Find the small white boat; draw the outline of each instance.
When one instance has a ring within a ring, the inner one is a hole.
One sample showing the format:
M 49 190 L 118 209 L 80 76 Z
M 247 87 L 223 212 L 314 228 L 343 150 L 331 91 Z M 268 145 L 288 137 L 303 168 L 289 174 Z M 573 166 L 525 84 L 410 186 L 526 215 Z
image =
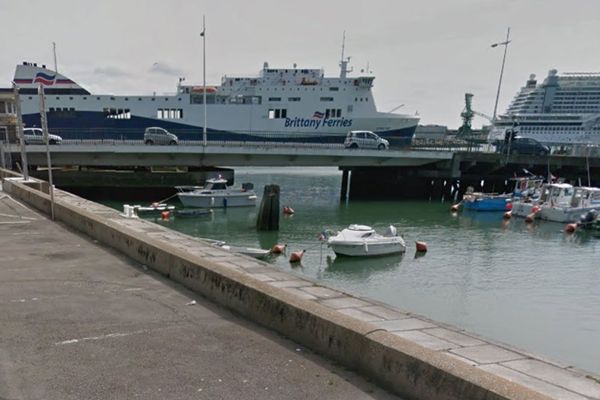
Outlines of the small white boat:
M 235 253 L 243 254 L 244 255 L 259 259 L 267 258 L 271 253 L 271 251 L 258 248 L 245 247 L 241 246 L 230 245 L 225 242 L 216 241 L 212 244 L 216 247 Z
M 140 216 L 154 216 L 159 214 L 165 211 L 172 212 L 175 210 L 175 206 L 170 205 L 163 203 L 154 203 L 148 206 L 135 205 L 131 206 L 133 211 L 135 215 Z
M 365 225 L 358 225 L 354 224 L 339 232 L 334 236 L 330 237 L 327 242 L 329 247 L 338 255 L 353 256 L 359 257 L 384 255 L 398 253 L 402 253 L 406 251 L 406 246 L 402 237 L 398 235 L 395 227 L 390 225 L 383 235 L 376 233 L 374 229 Z
M 179 199 L 185 207 L 208 208 L 219 208 L 249 206 L 255 206 L 257 197 L 251 184 L 245 184 L 240 188 L 236 189 L 227 186 L 227 180 L 220 177 L 215 179 L 208 179 L 205 188 L 193 187 L 176 187 L 179 191 L 177 195 Z

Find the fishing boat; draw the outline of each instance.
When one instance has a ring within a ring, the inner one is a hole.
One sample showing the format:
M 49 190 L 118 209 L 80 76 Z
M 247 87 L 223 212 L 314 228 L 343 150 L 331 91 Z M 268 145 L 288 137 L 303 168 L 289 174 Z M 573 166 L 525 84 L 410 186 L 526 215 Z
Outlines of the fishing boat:
M 327 245 L 338 255 L 361 257 L 374 256 L 402 253 L 406 251 L 406 246 L 402 237 L 398 235 L 395 227 L 390 225 L 383 235 L 377 233 L 372 227 L 364 225 L 353 224 L 327 239 Z
M 507 211 L 511 209 L 512 194 L 507 194 L 487 193 L 467 191 L 464 195 L 461 203 L 466 210 L 483 211 Z
M 545 189 L 544 178 L 535 176 L 530 177 L 522 177 L 514 178 L 515 184 L 513 194 L 511 212 L 513 216 L 521 217 L 525 218 L 532 213 L 535 207 L 539 207 L 540 200 Z
M 549 185 L 548 201 L 542 205 L 539 214 L 540 219 L 549 221 L 560 222 L 574 222 L 578 220 L 582 214 L 592 210 L 600 210 L 600 188 L 590 187 L 576 187 L 574 189 L 571 185 L 563 184 Z
M 175 187 L 178 191 L 177 196 L 185 207 L 206 208 L 223 208 L 232 207 L 255 206 L 257 197 L 252 184 L 248 183 L 243 184 L 242 187 L 237 189 L 227 186 L 227 180 L 220 177 L 207 180 L 204 188 L 195 187 L 188 191 L 189 187 Z

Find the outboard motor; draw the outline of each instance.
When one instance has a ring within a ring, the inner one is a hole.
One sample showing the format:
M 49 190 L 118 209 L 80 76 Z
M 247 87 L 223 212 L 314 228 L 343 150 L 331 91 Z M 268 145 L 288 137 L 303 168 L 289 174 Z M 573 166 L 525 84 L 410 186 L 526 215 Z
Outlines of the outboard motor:
M 384 236 L 389 237 L 393 237 L 397 236 L 397 229 L 392 225 L 390 225 L 386 230 L 384 233 Z
M 242 185 L 241 186 L 244 191 L 250 191 L 254 189 L 254 187 L 253 183 L 252 183 L 246 182 L 248 183 L 242 183 Z
M 595 210 L 591 210 L 586 213 L 581 215 L 580 218 L 580 224 L 584 225 L 592 223 L 598 216 L 598 212 Z

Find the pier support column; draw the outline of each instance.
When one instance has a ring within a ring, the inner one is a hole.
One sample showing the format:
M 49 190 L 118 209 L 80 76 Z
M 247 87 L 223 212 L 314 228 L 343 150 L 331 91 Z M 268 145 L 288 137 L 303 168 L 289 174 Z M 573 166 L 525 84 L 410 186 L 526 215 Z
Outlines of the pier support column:
M 280 200 L 279 202 L 280 189 L 278 185 L 265 185 L 264 192 L 259 211 L 257 221 L 257 229 L 260 231 L 277 231 L 279 228 Z
M 340 196 L 340 202 L 344 203 L 348 201 L 350 193 L 351 170 L 345 169 L 344 168 L 342 175 L 341 189 Z

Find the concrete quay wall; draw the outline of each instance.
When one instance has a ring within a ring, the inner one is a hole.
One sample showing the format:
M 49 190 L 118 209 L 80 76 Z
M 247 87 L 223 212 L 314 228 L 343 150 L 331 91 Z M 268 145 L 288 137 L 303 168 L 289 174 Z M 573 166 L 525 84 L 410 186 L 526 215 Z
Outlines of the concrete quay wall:
M 56 189 L 55 216 L 57 220 L 117 250 L 192 290 L 248 318 L 272 329 L 315 351 L 331 358 L 374 379 L 383 386 L 408 399 L 533 399 L 565 398 L 574 399 L 600 399 L 600 385 L 579 371 L 534 358 L 527 354 L 495 344 L 462 331 L 368 299 L 358 298 L 320 285 L 305 278 L 283 272 L 264 263 L 217 249 L 202 241 L 170 230 L 147 221 L 125 218 L 116 211 Z M 5 192 L 45 213 L 50 213 L 50 200 L 47 194 L 13 177 L 4 180 L 2 188 Z M 553 386 L 549 377 L 526 371 L 532 362 L 556 369 L 549 376 L 565 376 L 565 382 Z

